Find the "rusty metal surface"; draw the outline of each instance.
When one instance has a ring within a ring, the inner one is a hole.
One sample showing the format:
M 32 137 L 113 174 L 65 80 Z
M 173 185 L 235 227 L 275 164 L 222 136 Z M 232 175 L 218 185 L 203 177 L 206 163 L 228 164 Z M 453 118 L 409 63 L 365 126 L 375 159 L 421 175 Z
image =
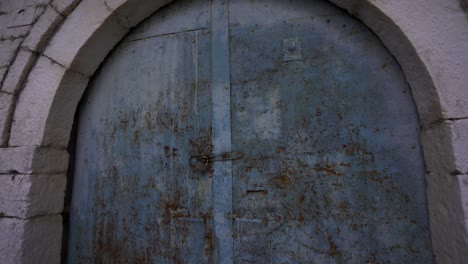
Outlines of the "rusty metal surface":
M 323 1 L 196 0 L 176 1 L 140 25 L 118 46 L 93 79 L 81 104 L 73 194 L 70 217 L 69 263 L 432 263 L 422 154 L 419 142 L 418 118 L 410 90 L 398 65 L 376 37 L 364 26 L 341 10 Z
M 191 169 L 188 163 L 189 157 L 203 153 L 212 153 L 211 121 L 212 117 L 211 82 L 211 37 L 208 29 L 183 32 L 121 43 L 93 80 L 82 103 L 78 135 L 76 168 L 71 215 L 71 224 L 68 263 L 212 263 L 212 171 L 198 172 Z M 210 16 L 204 12 L 199 13 L 204 16 Z
M 424 167 L 419 140 L 419 129 L 417 113 L 409 89 L 398 65 L 376 37 L 364 26 L 340 10 L 322 1 L 230 1 L 232 108 L 232 136 L 233 151 L 243 152 L 245 158 L 233 161 L 234 248 L 234 263 L 433 263 L 430 241 L 425 190 Z
M 231 92 L 230 81 L 230 73 L 229 32 L 229 5 L 227 0 L 212 0 L 212 43 L 212 87 L 213 109 L 212 129 L 213 137 L 213 148 L 214 154 L 231 152 L 231 113 L 230 96 Z M 233 264 L 233 258 L 232 219 L 225 218 L 225 214 L 231 214 L 233 205 L 233 189 L 232 160 L 225 160 L 221 162 L 216 162 L 212 164 L 213 172 L 213 194 L 214 238 L 216 242 L 214 246 L 214 259 L 216 263 Z

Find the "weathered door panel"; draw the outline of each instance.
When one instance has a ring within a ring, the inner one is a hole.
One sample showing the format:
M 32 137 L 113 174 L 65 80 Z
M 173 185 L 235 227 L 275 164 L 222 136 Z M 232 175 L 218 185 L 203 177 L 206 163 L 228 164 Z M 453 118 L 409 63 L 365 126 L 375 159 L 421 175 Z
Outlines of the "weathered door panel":
M 285 14 L 286 4 L 269 1 L 231 1 L 230 20 L 230 36 L 232 99 L 232 150 L 244 153 L 244 158 L 233 161 L 233 203 L 235 219 L 234 259 L 236 263 L 426 263 L 432 262 L 425 192 L 424 169 L 419 141 L 419 130 L 417 114 L 409 89 L 396 62 L 371 32 L 346 14 L 323 1 L 287 1 L 302 8 Z
M 74 263 L 432 263 L 433 259 L 430 244 L 422 153 L 420 148 L 418 118 L 410 90 L 396 61 L 368 29 L 344 12 L 325 1 L 194 0 L 173 2 L 135 28 L 112 53 L 93 79 L 81 104 L 71 216 L 68 262 Z M 193 158 L 203 160 L 202 155 L 220 158 L 206 165 L 206 170 L 191 165 Z M 239 153 L 241 158 L 229 159 Z
M 209 171 L 203 173 L 192 170 L 187 162 L 191 156 L 211 152 L 211 140 L 210 39 L 208 30 L 185 32 L 121 43 L 93 81 L 84 100 L 80 119 L 75 178 L 71 219 L 69 263 L 170 263 L 179 262 L 208 263 L 211 247 L 210 235 L 211 229 L 211 179 Z
M 176 1 L 158 11 L 157 14 L 150 17 L 139 25 L 126 36 L 125 41 L 135 40 L 173 33 L 207 29 L 211 27 L 211 1 L 203 0 L 186 0 L 182 1 Z

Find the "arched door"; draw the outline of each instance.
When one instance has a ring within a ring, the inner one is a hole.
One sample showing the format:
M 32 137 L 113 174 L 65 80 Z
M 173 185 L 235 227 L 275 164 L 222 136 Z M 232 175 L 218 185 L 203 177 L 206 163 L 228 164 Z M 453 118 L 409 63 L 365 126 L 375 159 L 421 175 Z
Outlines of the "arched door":
M 72 202 L 68 262 L 75 263 L 433 263 L 431 250 L 422 155 L 417 114 L 410 90 L 398 65 L 376 36 L 348 14 L 325 1 L 303 1 L 194 0 L 176 2 L 165 7 L 135 29 L 119 44 L 93 78 L 80 106 L 75 176 Z

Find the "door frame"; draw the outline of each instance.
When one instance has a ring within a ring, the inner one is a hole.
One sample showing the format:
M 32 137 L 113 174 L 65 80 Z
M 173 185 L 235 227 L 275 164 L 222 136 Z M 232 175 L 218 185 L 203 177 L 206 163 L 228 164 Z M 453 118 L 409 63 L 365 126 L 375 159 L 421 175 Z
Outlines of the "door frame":
M 29 180 L 30 185 L 17 190 L 31 198 L 27 205 L 17 205 L 21 210 L 11 216 L 22 229 L 8 239 L 15 247 L 16 252 L 9 252 L 22 261 L 43 259 L 59 263 L 62 232 L 61 214 L 63 205 L 65 174 L 68 168 L 68 155 L 66 151 L 77 106 L 90 78 L 109 52 L 125 35 L 131 28 L 172 0 L 155 0 L 150 3 L 140 0 L 83 0 L 64 18 L 59 28 L 57 22 L 47 24 L 50 32 L 41 34 L 42 41 L 48 41 L 48 45 L 23 72 L 26 81 L 8 107 L 10 115 L 6 119 L 6 134 L 3 138 L 0 154 L 0 172 Z M 468 192 L 468 176 L 466 158 L 467 140 L 460 136 L 468 134 L 468 124 L 464 120 L 468 114 L 468 109 L 462 106 L 468 101 L 465 89 L 468 78 L 458 71 L 468 67 L 464 47 L 468 47 L 468 40 L 459 38 L 467 33 L 466 15 L 457 0 L 450 0 L 448 8 L 434 1 L 422 7 L 415 3 L 381 3 L 371 0 L 361 1 L 329 0 L 334 4 L 346 10 L 371 29 L 382 41 L 401 66 L 411 88 L 422 126 L 422 143 L 427 171 L 426 177 L 428 185 L 427 193 L 433 249 L 437 262 L 446 263 L 461 263 L 468 255 L 468 243 L 465 220 L 468 210 L 463 201 Z M 452 54 L 435 52 L 446 45 L 451 48 Z M 437 17 L 450 18 L 443 24 L 437 24 L 438 20 L 427 21 Z M 30 250 L 32 244 L 36 250 Z M 451 26 L 458 23 L 458 27 Z

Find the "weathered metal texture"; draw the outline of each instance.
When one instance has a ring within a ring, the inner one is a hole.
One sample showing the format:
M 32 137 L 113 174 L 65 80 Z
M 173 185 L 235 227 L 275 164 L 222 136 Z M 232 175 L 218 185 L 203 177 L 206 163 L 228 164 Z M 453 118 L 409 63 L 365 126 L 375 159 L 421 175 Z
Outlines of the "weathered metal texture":
M 211 258 L 212 236 L 212 171 L 200 172 L 191 169 L 188 162 L 190 156 L 212 152 L 211 122 L 212 118 L 211 81 L 211 38 L 209 29 L 196 29 L 188 32 L 170 33 L 158 32 L 159 36 L 121 43 L 97 74 L 82 101 L 78 134 L 76 167 L 71 216 L 71 222 L 68 263 L 209 263 Z M 194 5 L 202 18 L 210 15 L 211 5 Z M 179 20 L 190 19 L 175 11 L 166 15 L 177 16 Z
M 213 116 L 212 128 L 213 136 L 213 150 L 215 155 L 223 153 L 231 153 L 231 136 L 230 73 L 229 35 L 228 18 L 229 6 L 227 0 L 212 0 L 212 82 Z M 214 174 L 213 185 L 213 194 L 214 236 L 216 243 L 214 247 L 214 258 L 217 263 L 229 264 L 233 262 L 232 220 L 225 217 L 226 214 L 232 214 L 233 199 L 232 186 L 232 160 L 226 160 L 221 162 L 213 162 L 213 169 Z
M 234 248 L 234 263 L 433 263 L 430 243 L 423 160 L 420 146 L 418 119 L 410 90 L 398 65 L 381 43 L 367 28 L 342 11 L 323 1 L 240 1 L 230 0 L 232 114 L 232 149 L 244 153 L 244 158 L 233 161 Z
M 422 152 L 419 143 L 418 118 L 409 88 L 396 62 L 375 36 L 364 26 L 341 10 L 323 1 L 300 1 L 197 0 L 176 2 L 166 7 L 137 28 L 119 45 L 94 78 L 81 104 L 75 178 L 73 191 L 68 263 L 429 263 L 433 262 L 429 234 Z

